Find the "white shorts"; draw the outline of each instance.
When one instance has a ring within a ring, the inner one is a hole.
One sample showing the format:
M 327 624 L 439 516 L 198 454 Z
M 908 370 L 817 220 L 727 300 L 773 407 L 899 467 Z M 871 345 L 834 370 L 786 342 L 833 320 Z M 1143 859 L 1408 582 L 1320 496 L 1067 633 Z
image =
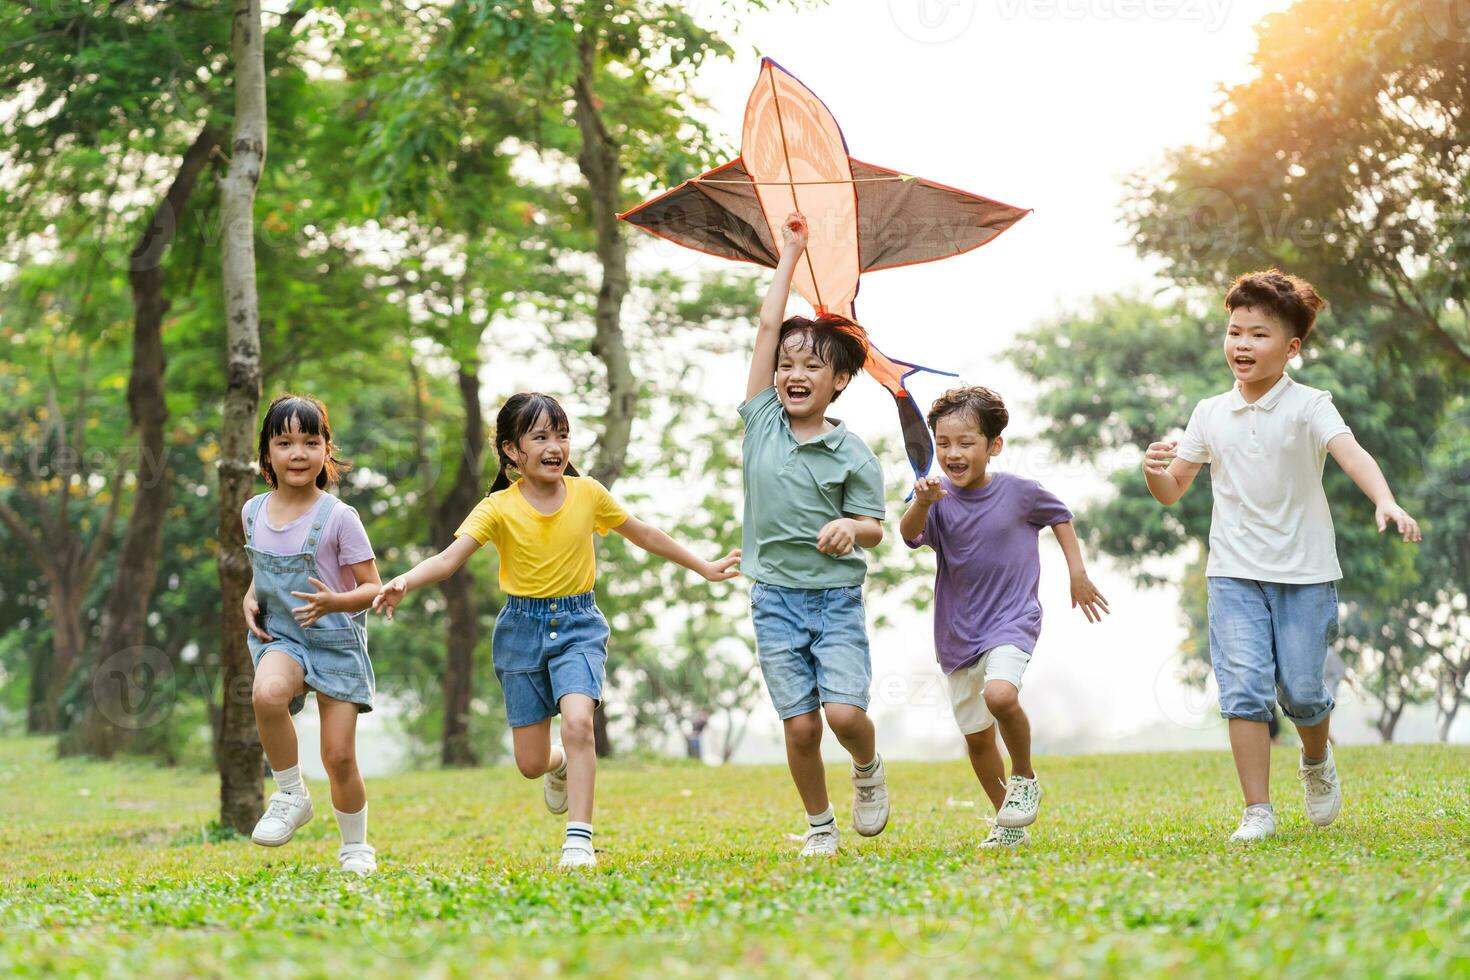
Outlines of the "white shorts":
M 961 732 L 966 735 L 982 731 L 990 727 L 995 720 L 984 699 L 984 684 L 994 680 L 1005 680 L 1020 690 L 1023 674 L 1032 655 L 1013 645 L 1006 644 L 993 648 L 985 653 L 974 663 L 947 676 L 948 686 L 953 714 Z

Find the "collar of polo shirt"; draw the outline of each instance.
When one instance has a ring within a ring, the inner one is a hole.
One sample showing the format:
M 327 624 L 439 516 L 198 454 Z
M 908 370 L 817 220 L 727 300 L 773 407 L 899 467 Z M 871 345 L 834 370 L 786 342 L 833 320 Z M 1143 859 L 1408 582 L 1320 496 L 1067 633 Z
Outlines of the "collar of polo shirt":
M 1288 374 L 1284 372 L 1282 376 L 1272 388 L 1253 403 L 1246 402 L 1241 392 L 1241 384 L 1237 381 L 1231 393 L 1229 404 L 1231 411 L 1240 411 L 1253 407 L 1263 410 L 1269 411 L 1280 401 L 1289 387 L 1294 383 Z

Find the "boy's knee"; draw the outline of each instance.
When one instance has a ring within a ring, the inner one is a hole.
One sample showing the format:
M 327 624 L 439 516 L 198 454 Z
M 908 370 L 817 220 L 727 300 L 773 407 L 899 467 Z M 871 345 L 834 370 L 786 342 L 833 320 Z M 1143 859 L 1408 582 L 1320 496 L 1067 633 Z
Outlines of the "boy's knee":
M 515 758 L 517 768 L 526 779 L 534 779 L 545 775 L 547 760 L 544 755 L 536 756 L 529 753 L 517 752 Z
M 984 687 L 984 700 L 991 713 L 999 717 L 1007 716 L 1019 709 L 1018 691 L 1015 686 L 1005 681 L 993 681 Z
M 839 738 L 847 738 L 861 736 L 870 723 L 865 711 L 853 705 L 829 703 L 824 706 L 828 725 Z
M 798 751 L 812 751 L 820 746 L 823 732 L 820 714 L 814 711 L 787 719 L 784 723 L 785 733 L 787 744 Z
M 594 742 L 594 733 L 593 712 L 573 711 L 563 714 L 561 725 L 561 736 L 564 745 L 571 745 L 579 747 L 591 746 Z
M 983 729 L 964 735 L 967 751 L 972 755 L 988 752 L 994 750 L 996 743 L 996 727 L 993 722 Z

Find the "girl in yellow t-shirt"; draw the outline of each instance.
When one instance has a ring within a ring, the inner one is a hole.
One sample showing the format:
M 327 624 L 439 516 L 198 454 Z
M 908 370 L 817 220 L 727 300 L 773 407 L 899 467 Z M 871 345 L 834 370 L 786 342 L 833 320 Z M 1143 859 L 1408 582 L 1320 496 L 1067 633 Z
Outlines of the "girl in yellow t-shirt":
M 491 491 L 464 520 L 450 546 L 382 586 L 372 608 L 389 616 L 409 591 L 449 578 L 482 544 L 493 543 L 500 556 L 499 582 L 508 599 L 496 620 L 492 650 L 495 671 L 503 688 L 517 765 L 526 778 L 545 777 L 544 800 L 551 813 L 570 813 L 559 866 L 569 868 L 595 865 L 591 824 L 595 775 L 593 712 L 601 696 L 609 628 L 593 597 L 596 570 L 593 537 L 614 530 L 642 549 L 696 571 L 712 583 L 737 577 L 740 552 L 736 549 L 713 563 L 701 559 L 660 530 L 630 516 L 601 484 L 572 468 L 568 416 L 554 398 L 540 393 L 518 393 L 508 400 L 497 416 L 494 439 L 501 467 Z M 561 715 L 561 745 L 550 741 L 550 719 Z M 513 484 L 506 475 L 511 469 L 520 476 Z

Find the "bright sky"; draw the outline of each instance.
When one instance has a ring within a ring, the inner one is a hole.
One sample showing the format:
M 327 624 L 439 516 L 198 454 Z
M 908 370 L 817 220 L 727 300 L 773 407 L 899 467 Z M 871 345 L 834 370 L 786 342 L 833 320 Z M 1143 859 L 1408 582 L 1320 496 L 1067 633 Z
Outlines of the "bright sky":
M 1223 84 L 1248 78 L 1258 19 L 1290 5 L 1282 0 L 842 0 L 822 9 L 745 17 L 733 35 L 738 58 L 707 67 L 699 80 L 733 146 L 761 54 L 771 56 L 807 84 L 833 110 L 853 156 L 1036 210 L 994 242 L 963 257 L 865 276 L 857 308 L 866 327 L 895 356 L 956 371 L 965 381 L 990 385 L 1007 397 L 1013 420 L 1002 468 L 1039 479 L 1076 507 L 1105 489 L 1098 473 L 1055 465 L 1034 438 L 1033 389 L 995 359 L 1022 330 L 1098 295 L 1122 290 L 1148 294 L 1162 285 L 1129 246 L 1120 211 L 1125 176 L 1160 163 L 1165 149 L 1204 139 Z M 1041 751 L 1225 744 L 1213 700 L 1173 680 L 1182 629 L 1176 589 L 1143 592 L 1098 556 L 1089 556 L 1091 573 L 1115 611 L 1102 625 L 1090 625 L 1070 607 L 1065 565 L 1050 533 L 1042 537 L 1044 628 L 1023 695 Z M 885 751 L 896 757 L 952 757 L 960 747 L 933 658 L 930 614 L 899 614 L 897 627 L 874 634 L 874 716 Z M 869 382 L 839 405 L 850 425 L 871 439 L 895 428 L 890 400 Z M 779 759 L 779 726 L 764 704 L 738 758 Z M 694 271 L 730 266 L 694 252 L 656 245 L 657 263 Z M 943 379 L 925 379 L 914 387 L 922 405 L 944 388 Z M 717 16 L 718 3 L 691 3 L 698 15 Z M 1350 711 L 1344 729 L 1369 735 Z

